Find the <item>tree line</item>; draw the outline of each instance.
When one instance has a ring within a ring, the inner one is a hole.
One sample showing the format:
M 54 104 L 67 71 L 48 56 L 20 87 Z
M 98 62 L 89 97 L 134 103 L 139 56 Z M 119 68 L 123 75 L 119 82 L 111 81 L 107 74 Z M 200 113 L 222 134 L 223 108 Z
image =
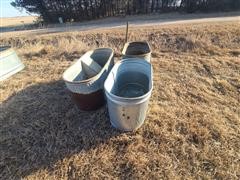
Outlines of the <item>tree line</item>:
M 21 9 L 26 9 L 28 13 L 33 13 L 38 14 L 42 17 L 45 22 L 58 22 L 60 16 L 64 22 L 69 21 L 81 21 L 113 16 L 120 16 L 140 14 L 159 13 L 175 11 L 180 11 L 189 13 L 200 12 L 223 11 L 236 10 L 240 10 L 240 0 L 15 0 L 10 4 L 15 7 Z

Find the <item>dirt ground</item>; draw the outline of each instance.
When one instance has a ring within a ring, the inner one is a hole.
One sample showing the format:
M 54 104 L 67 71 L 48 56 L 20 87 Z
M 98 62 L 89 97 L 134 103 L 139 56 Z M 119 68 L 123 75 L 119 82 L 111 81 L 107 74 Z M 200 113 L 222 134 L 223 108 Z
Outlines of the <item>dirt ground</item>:
M 154 70 L 154 87 L 149 106 L 147 117 L 143 126 L 135 132 L 122 133 L 111 127 L 106 106 L 94 112 L 81 112 L 72 102 L 61 78 L 63 71 L 86 51 L 96 47 L 112 47 L 115 51 L 115 61 L 119 60 L 124 42 L 124 29 L 62 33 L 34 36 L 23 35 L 18 37 L 0 37 L 0 43 L 13 46 L 26 66 L 24 70 L 0 84 L 0 99 L 1 103 L 0 118 L 0 179 L 111 179 L 240 179 L 240 120 L 239 116 L 240 98 L 240 24 L 236 22 L 220 22 L 216 23 L 183 24 L 134 28 L 130 29 L 130 40 L 147 40 L 153 49 L 152 62 Z

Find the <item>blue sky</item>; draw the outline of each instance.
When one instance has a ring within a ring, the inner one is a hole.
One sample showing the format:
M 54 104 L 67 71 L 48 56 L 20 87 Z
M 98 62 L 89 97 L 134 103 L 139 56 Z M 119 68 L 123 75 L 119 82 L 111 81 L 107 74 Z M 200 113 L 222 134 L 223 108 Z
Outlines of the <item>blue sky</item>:
M 15 0 L 0 0 L 0 17 L 9 17 L 24 16 L 29 16 L 25 11 L 21 12 L 12 6 L 11 5 L 10 3 L 14 1 Z

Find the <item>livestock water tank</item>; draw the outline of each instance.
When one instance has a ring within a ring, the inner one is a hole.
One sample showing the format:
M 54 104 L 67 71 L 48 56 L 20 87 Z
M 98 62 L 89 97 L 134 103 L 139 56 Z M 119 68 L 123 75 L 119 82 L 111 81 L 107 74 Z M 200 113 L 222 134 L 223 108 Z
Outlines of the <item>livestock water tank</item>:
M 14 50 L 9 46 L 1 46 L 0 49 L 0 81 L 4 80 L 15 74 L 23 69 L 24 67 L 23 63 L 21 61 Z
M 138 58 L 133 58 L 129 59 L 125 59 L 115 64 L 115 65 L 109 74 L 104 84 L 105 94 L 107 98 L 108 110 L 110 118 L 111 123 L 114 127 L 124 131 L 131 131 L 135 130 L 141 126 L 144 122 L 146 115 L 149 101 L 153 87 L 153 82 L 152 65 L 146 61 Z
M 140 58 L 145 60 L 149 62 L 151 61 L 151 49 L 149 43 L 145 41 L 134 41 L 132 42 L 127 42 L 124 46 L 122 51 L 123 59 L 130 58 Z
M 103 88 L 105 79 L 106 79 L 108 74 L 112 68 L 114 64 L 114 51 L 110 48 L 97 48 L 99 49 L 92 50 L 87 52 L 75 63 L 66 70 L 63 75 L 63 78 L 67 87 L 71 93 L 73 100 L 78 106 L 81 110 L 90 111 L 95 110 L 105 104 L 105 100 Z

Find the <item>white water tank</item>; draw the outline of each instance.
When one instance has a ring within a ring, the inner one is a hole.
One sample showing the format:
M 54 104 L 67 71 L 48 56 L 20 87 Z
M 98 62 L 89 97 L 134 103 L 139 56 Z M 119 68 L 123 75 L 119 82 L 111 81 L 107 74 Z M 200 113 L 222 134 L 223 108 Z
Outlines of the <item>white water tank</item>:
M 9 46 L 2 46 L 4 47 L 0 47 L 0 81 L 4 80 L 20 71 L 25 67 L 19 58 L 14 50 Z

